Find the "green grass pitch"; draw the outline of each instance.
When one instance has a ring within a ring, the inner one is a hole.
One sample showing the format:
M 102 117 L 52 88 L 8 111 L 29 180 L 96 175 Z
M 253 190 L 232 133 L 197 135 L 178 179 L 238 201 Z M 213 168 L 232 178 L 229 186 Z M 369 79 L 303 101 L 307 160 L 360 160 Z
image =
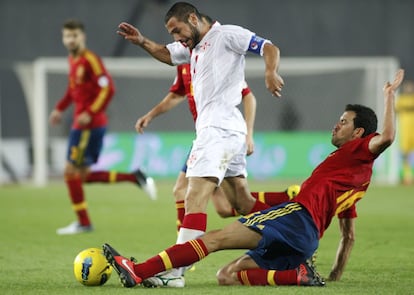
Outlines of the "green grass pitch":
M 187 286 L 183 289 L 146 289 L 138 287 L 134 290 L 122 288 L 114 271 L 108 283 L 100 287 L 84 287 L 76 281 L 73 274 L 73 261 L 78 252 L 88 247 L 99 247 L 107 241 L 126 256 L 134 256 L 140 261 L 149 258 L 175 242 L 175 210 L 172 194 L 173 181 L 158 181 L 159 197 L 158 201 L 151 201 L 136 186 L 125 184 L 112 185 L 96 184 L 86 186 L 85 190 L 95 231 L 91 233 L 72 236 L 56 236 L 55 229 L 70 223 L 74 218 L 63 182 L 54 183 L 45 188 L 38 189 L 27 186 L 0 186 L 0 266 L 0 294 L 191 294 L 270 294 L 363 294 L 414 294 L 414 187 L 388 187 L 373 185 L 358 206 L 356 241 L 348 266 L 340 282 L 327 282 L 326 288 L 282 287 L 218 287 L 214 276 L 219 267 L 243 253 L 239 250 L 215 253 L 198 263 L 195 270 L 186 273 Z M 339 236 L 337 220 L 335 219 L 320 244 L 317 261 L 318 271 L 325 277 L 329 272 L 337 247 Z M 251 190 L 282 190 L 288 184 L 250 181 Z M 209 207 L 208 229 L 220 228 L 233 220 L 219 218 L 213 208 Z

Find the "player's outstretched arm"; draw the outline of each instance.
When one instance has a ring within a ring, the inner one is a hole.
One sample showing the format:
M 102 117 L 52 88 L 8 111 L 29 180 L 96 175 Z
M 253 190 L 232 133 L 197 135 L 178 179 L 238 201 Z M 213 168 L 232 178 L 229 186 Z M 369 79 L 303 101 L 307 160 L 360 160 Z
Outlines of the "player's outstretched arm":
M 141 47 L 145 50 L 156 59 L 167 64 L 172 65 L 170 54 L 169 50 L 163 44 L 159 44 L 147 38 L 143 35 L 141 33 L 137 28 L 130 24 L 123 21 L 118 27 L 119 29 L 116 33 L 120 35 L 125 38 L 124 39 L 128 40 L 132 43 Z
M 169 92 L 160 103 L 159 103 L 154 107 L 146 114 L 138 119 L 135 125 L 135 128 L 138 133 L 144 133 L 144 130 L 154 118 L 170 110 L 186 99 L 185 96 L 180 95 L 172 92 Z
M 395 93 L 401 84 L 403 80 L 404 76 L 404 70 L 400 69 L 396 74 L 394 81 L 392 83 L 386 82 L 383 89 L 384 95 L 384 119 L 383 126 L 381 134 L 372 138 L 369 144 L 369 148 L 372 153 L 378 154 L 382 153 L 385 149 L 391 145 L 395 138 L 395 108 L 394 110 L 395 102 Z

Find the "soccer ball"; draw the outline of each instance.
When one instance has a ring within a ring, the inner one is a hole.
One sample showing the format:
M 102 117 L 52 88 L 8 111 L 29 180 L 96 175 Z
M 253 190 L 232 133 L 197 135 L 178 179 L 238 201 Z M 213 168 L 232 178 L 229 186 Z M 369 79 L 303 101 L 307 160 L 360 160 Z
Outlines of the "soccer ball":
M 102 249 L 96 248 L 89 248 L 80 252 L 76 257 L 74 261 L 74 274 L 77 281 L 84 285 L 89 286 L 99 286 L 105 284 L 110 277 L 112 272 L 112 267 L 107 261 L 103 253 Z

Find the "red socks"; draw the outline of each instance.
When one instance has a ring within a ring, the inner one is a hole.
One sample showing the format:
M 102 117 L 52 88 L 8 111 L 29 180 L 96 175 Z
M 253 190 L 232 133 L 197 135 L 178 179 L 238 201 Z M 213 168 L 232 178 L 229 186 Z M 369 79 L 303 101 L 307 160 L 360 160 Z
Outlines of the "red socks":
M 280 271 L 268 270 L 258 268 L 256 269 L 251 269 L 239 271 L 237 274 L 238 279 L 242 285 L 297 285 L 297 271 L 296 269 Z
M 134 265 L 134 273 L 143 279 L 145 279 L 165 270 L 178 267 L 190 265 L 204 258 L 209 254 L 207 249 L 205 245 L 201 239 L 197 239 L 195 240 L 191 240 L 183 244 L 177 244 L 169 248 L 155 256 L 147 260 L 146 262 Z
M 249 213 L 252 213 L 263 210 L 270 208 L 270 206 L 269 205 L 264 203 L 259 200 L 256 200 L 256 201 L 253 207 Z
M 88 215 L 87 208 L 87 204 L 84 197 L 84 193 L 82 185 L 82 181 L 79 174 L 77 174 L 71 177 L 66 177 L 65 179 L 73 207 L 73 209 L 77 215 L 80 225 L 87 226 L 91 224 Z
M 182 201 L 176 201 L 175 206 L 176 206 L 177 218 L 176 224 L 177 226 L 177 231 L 179 231 L 182 225 L 184 219 L 185 213 L 185 207 L 184 200 L 180 200 Z
M 121 173 L 114 171 L 93 171 L 88 174 L 85 180 L 85 182 L 89 183 L 98 182 L 109 183 L 122 182 L 126 181 L 135 183 L 137 182 L 136 177 L 134 174 L 128 173 Z
M 251 192 L 252 196 L 257 199 L 263 203 L 267 204 L 271 207 L 272 206 L 278 205 L 284 202 L 289 201 L 289 197 L 287 193 L 285 192 Z

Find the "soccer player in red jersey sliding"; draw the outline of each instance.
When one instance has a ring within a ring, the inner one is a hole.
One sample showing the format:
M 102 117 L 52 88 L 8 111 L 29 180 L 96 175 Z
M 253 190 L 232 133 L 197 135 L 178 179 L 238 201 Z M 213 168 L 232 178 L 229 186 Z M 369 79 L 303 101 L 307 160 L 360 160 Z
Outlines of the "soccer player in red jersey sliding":
M 55 125 L 61 122 L 62 112 L 74 103 L 74 118 L 68 142 L 67 160 L 64 173 L 65 180 L 75 213 L 78 220 L 63 228 L 58 228 L 57 233 L 62 235 L 69 234 L 75 234 L 92 230 L 92 225 L 89 217 L 82 184 L 96 182 L 112 183 L 126 181 L 134 183 L 141 187 L 152 199 L 156 199 L 156 189 L 153 179 L 147 176 L 139 169 L 131 173 L 119 173 L 115 171 L 90 171 L 90 166 L 97 162 L 102 146 L 107 124 L 107 117 L 105 111 L 114 94 L 114 85 L 111 77 L 105 68 L 100 58 L 86 47 L 86 38 L 83 24 L 76 20 L 69 20 L 64 23 L 62 30 L 62 40 L 69 53 L 69 83 L 66 93 L 57 103 L 49 118 L 50 124 Z
M 312 174 L 303 182 L 300 193 L 293 200 L 241 218 L 221 230 L 210 231 L 198 238 L 169 248 L 142 263 L 136 263 L 122 256 L 108 244 L 103 245 L 104 254 L 120 276 L 121 282 L 125 287 L 132 287 L 138 284 L 145 284 L 145 280 L 164 270 L 189 265 L 202 259 L 212 252 L 228 249 L 250 249 L 247 253 L 226 265 L 218 271 L 217 277 L 219 285 L 289 285 L 324 286 L 325 282 L 307 261 L 317 248 L 320 240 L 336 214 L 340 219 L 341 238 L 334 264 L 329 275 L 330 280 L 340 280 L 352 249 L 355 238 L 356 203 L 365 195 L 371 180 L 373 164 L 376 158 L 393 143 L 395 136 L 395 92 L 403 81 L 404 71 L 399 69 L 392 83 L 386 82 L 384 88 L 384 112 L 382 132 L 377 134 L 377 118 L 373 109 L 357 104 L 349 104 L 332 130 L 331 142 L 337 149 L 315 168 Z

